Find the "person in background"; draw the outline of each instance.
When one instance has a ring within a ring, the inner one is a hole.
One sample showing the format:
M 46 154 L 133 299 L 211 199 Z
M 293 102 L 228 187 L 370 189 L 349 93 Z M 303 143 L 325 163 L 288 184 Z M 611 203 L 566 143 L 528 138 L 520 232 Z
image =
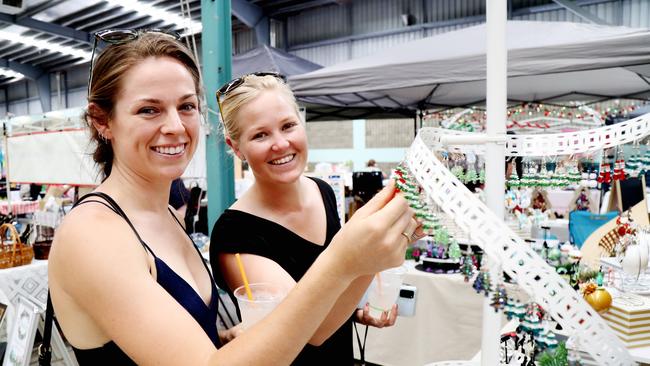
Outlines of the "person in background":
M 407 242 L 404 237 L 412 232 L 411 213 L 404 198 L 389 188 L 381 193 L 344 229 L 340 231 L 295 288 L 271 314 L 240 336 L 235 331 L 217 333 L 218 292 L 209 270 L 180 223 L 180 219 L 168 206 L 171 182 L 184 172 L 197 146 L 200 122 L 200 85 L 198 63 L 175 35 L 154 31 L 108 30 L 95 35 L 109 44 L 91 64 L 91 71 L 86 118 L 95 146 L 94 159 L 100 165 L 105 178 L 95 191 L 81 198 L 57 230 L 49 259 L 49 281 L 51 298 L 57 320 L 81 365 L 287 365 L 293 360 L 355 279 L 400 264 L 403 260 Z
M 178 178 L 172 181 L 170 190 L 169 203 L 177 212 L 179 216 L 184 218 L 187 208 L 187 206 L 190 201 L 190 191 L 186 188 L 182 179 Z
M 211 261 L 218 285 L 232 292 L 243 284 L 236 262 L 235 253 L 240 253 L 250 282 L 271 282 L 286 288 L 293 288 L 305 275 L 318 258 L 332 246 L 340 226 L 333 189 L 322 180 L 303 175 L 307 161 L 308 148 L 306 131 L 292 92 L 279 76 L 251 74 L 228 83 L 218 92 L 226 142 L 240 159 L 247 161 L 255 177 L 255 182 L 245 194 L 220 216 L 213 228 L 210 251 Z M 372 275 L 363 275 L 346 285 L 345 293 L 336 302 L 293 364 L 298 365 L 353 365 L 352 336 L 352 320 L 378 327 L 394 325 L 397 312 L 395 306 L 389 316 L 384 312 L 379 319 L 370 317 L 367 306 L 357 311 L 356 306 L 372 279 Z M 410 233 L 416 229 L 418 223 L 410 217 Z M 350 223 L 362 212 L 357 211 Z
M 366 166 L 366 170 L 369 171 L 381 171 L 381 169 L 376 166 L 376 162 L 374 159 L 370 159 L 367 163 Z
M 386 179 L 387 177 L 385 173 L 378 167 L 376 162 L 374 159 L 370 159 L 366 164 L 364 171 L 372 172 L 377 171 L 377 172 L 381 172 L 382 176 L 382 179 Z

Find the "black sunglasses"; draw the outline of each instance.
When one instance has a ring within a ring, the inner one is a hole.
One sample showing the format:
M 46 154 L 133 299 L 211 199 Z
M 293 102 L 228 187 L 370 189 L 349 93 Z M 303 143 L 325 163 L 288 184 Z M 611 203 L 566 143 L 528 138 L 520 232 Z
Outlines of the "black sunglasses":
M 285 82 L 286 82 L 285 76 L 279 73 L 275 72 L 253 72 L 255 73 L 250 73 L 234 79 L 224 84 L 216 93 L 218 98 L 229 93 L 238 87 L 242 85 L 247 77 L 252 76 L 262 77 L 267 76 L 272 76 L 277 78 Z
M 90 94 L 92 79 L 92 75 L 94 64 L 94 57 L 98 44 L 100 40 L 106 43 L 116 45 L 127 43 L 138 39 L 141 35 L 151 33 L 167 36 L 175 40 L 179 40 L 181 38 L 178 33 L 170 30 L 158 29 L 106 29 L 94 33 L 94 41 L 91 56 L 89 72 L 88 87 L 88 97 Z
M 222 107 L 220 99 L 221 96 L 224 96 L 231 92 L 238 87 L 242 85 L 247 77 L 252 76 L 262 77 L 267 76 L 272 76 L 282 81 L 283 83 L 286 82 L 286 77 L 280 73 L 274 72 L 253 72 L 234 79 L 224 84 L 216 93 L 216 97 L 218 106 L 222 121 L 223 121 L 223 116 Z

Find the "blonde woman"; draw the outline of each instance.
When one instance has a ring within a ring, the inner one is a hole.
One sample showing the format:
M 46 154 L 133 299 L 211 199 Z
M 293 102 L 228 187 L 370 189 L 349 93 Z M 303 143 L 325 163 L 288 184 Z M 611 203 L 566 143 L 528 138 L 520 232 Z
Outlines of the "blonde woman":
M 340 227 L 334 192 L 324 181 L 303 175 L 307 162 L 308 149 L 306 131 L 291 90 L 277 74 L 252 74 L 228 83 L 218 93 L 224 124 L 224 135 L 227 143 L 238 157 L 247 162 L 255 178 L 254 183 L 239 200 L 226 210 L 214 225 L 210 252 L 217 283 L 232 290 L 242 285 L 234 253 L 240 253 L 250 282 L 272 282 L 287 288 L 295 287 L 322 254 L 330 251 Z M 331 307 L 327 316 L 311 336 L 308 343 L 293 364 L 298 365 L 352 365 L 352 319 L 378 327 L 391 326 L 395 323 L 396 308 L 389 314 L 383 313 L 379 319 L 370 317 L 367 308 L 354 311 L 372 277 L 369 273 L 355 278 Z M 412 234 L 417 225 L 414 219 L 408 219 L 408 233 Z M 346 261 L 352 258 L 341 257 L 339 261 Z

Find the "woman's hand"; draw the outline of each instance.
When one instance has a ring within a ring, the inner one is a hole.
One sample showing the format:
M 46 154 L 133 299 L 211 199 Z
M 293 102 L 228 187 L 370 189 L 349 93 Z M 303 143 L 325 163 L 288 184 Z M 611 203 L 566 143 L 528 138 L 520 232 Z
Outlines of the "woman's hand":
M 367 303 L 362 309 L 358 309 L 355 313 L 355 321 L 361 324 L 372 326 L 378 328 L 389 327 L 394 325 L 396 320 L 398 311 L 397 304 L 393 305 L 390 311 L 390 317 L 386 311 L 382 311 L 380 318 L 375 318 L 369 314 L 369 306 Z
M 413 212 L 401 193 L 395 193 L 394 182 L 391 182 L 362 208 L 358 210 L 348 223 L 344 226 L 334 238 L 328 249 L 330 253 L 335 253 L 336 260 L 340 270 L 349 275 L 356 277 L 375 273 L 385 269 L 398 266 L 404 262 L 407 245 L 413 241 L 413 235 L 418 225 L 417 221 L 413 218 Z
M 238 336 L 243 333 L 243 330 L 240 323 L 228 329 L 218 331 L 218 335 L 221 342 L 224 345 L 231 341 Z

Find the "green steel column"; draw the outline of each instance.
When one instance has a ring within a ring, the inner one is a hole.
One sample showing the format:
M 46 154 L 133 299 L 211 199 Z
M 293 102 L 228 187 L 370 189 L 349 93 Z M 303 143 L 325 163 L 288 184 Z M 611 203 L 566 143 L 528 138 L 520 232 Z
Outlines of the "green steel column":
M 202 32 L 202 55 L 203 79 L 208 107 L 212 112 L 208 113 L 208 121 L 211 131 L 206 142 L 207 182 L 208 188 L 208 226 L 210 231 L 220 214 L 234 202 L 234 172 L 232 156 L 228 154 L 228 147 L 223 140 L 218 113 L 218 107 L 215 94 L 219 87 L 231 79 L 231 51 L 232 47 L 231 12 L 231 0 L 201 0 Z

